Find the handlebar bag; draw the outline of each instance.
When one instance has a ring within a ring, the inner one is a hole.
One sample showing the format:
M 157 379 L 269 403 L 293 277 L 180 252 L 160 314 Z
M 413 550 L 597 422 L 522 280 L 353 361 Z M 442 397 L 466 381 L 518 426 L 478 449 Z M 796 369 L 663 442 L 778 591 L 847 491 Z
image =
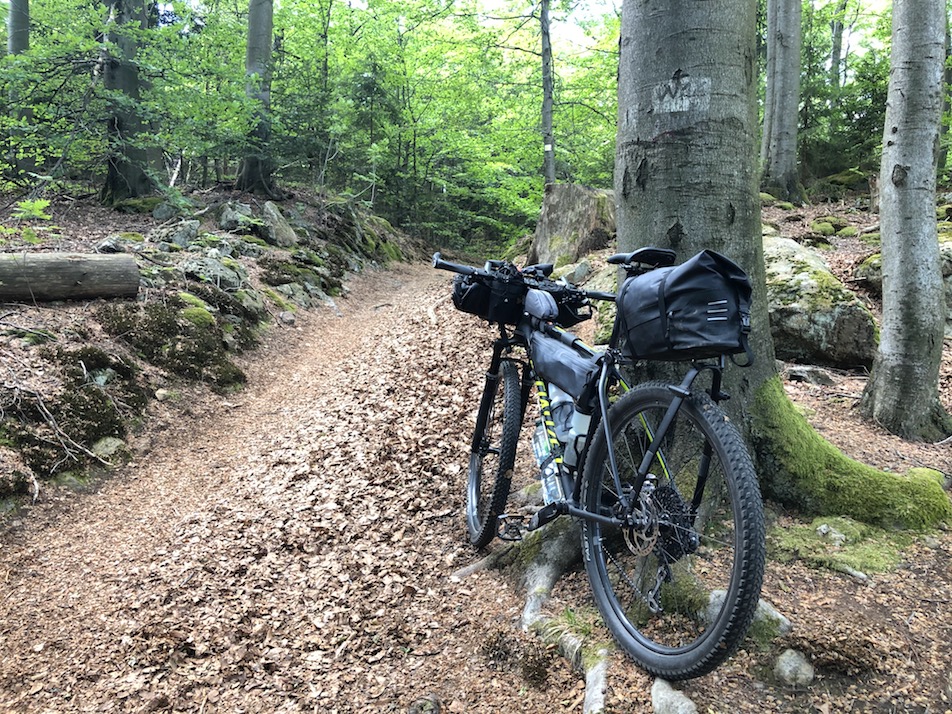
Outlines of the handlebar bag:
M 625 338 L 623 349 L 625 355 L 636 359 L 672 361 L 712 358 L 746 352 L 748 364 L 753 360 L 747 338 L 750 331 L 750 310 L 752 290 L 748 276 L 736 263 L 714 251 L 704 250 L 678 266 L 656 269 L 644 274 L 629 278 L 624 282 L 617 299 L 616 331 Z
M 488 277 L 477 275 L 458 275 L 454 280 L 452 297 L 455 307 L 464 312 L 476 315 L 489 321 L 515 325 L 519 322 L 523 312 L 523 306 L 526 287 L 521 275 L 517 273 L 510 275 L 496 275 Z

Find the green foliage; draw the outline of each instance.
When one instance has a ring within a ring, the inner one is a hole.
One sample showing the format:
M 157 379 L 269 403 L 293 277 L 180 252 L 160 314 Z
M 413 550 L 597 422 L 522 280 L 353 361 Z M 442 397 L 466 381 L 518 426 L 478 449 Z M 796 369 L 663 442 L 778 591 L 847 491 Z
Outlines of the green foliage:
M 287 0 L 275 4 L 269 150 L 279 183 L 347 196 L 432 244 L 481 254 L 499 254 L 533 230 L 542 197 L 540 28 L 531 6 L 511 0 L 496 4 L 492 16 L 475 0 L 423 0 L 340 3 L 330 0 Z M 117 109 L 134 113 L 149 126 L 129 148 L 164 158 L 146 169 L 166 200 L 185 212 L 187 189 L 233 180 L 240 158 L 257 149 L 250 138 L 259 107 L 245 93 L 246 6 L 214 2 L 163 2 L 146 29 L 110 26 L 105 3 L 80 0 L 33 0 L 30 50 L 0 59 L 0 89 L 17 109 L 0 115 L 0 167 L 9 187 L 23 188 L 40 182 L 68 192 L 103 180 L 106 157 L 112 152 L 109 119 Z M 804 4 L 803 66 L 800 140 L 804 178 L 823 177 L 853 167 L 864 176 L 877 166 L 888 70 L 889 17 L 870 13 L 860 0 L 848 0 L 843 11 L 839 0 Z M 614 158 L 619 17 L 616 8 L 555 3 L 552 27 L 555 85 L 554 129 L 558 181 L 611 188 Z M 136 65 L 141 81 L 139 96 L 107 91 L 102 80 L 102 58 L 117 48 L 102 39 L 106 30 L 136 39 Z M 842 82 L 830 82 L 831 21 L 843 20 L 850 40 Z M 844 189 L 825 182 L 816 196 L 835 196 Z M 41 217 L 43 206 L 23 207 L 28 219 Z
M 49 220 L 53 217 L 45 211 L 50 207 L 50 200 L 46 199 L 26 199 L 18 202 L 10 216 L 16 220 Z
M 882 137 L 889 69 L 890 15 L 873 13 L 859 0 L 848 0 L 842 13 L 839 2 L 803 2 L 803 21 L 800 128 L 799 133 L 802 171 L 806 180 L 821 178 L 855 167 L 864 175 L 878 170 L 879 148 Z M 845 70 L 838 83 L 831 82 L 829 71 L 832 43 L 831 25 L 835 21 L 843 22 L 848 37 L 857 39 L 857 46 L 850 47 L 844 63 Z M 825 191 L 819 198 L 828 197 Z

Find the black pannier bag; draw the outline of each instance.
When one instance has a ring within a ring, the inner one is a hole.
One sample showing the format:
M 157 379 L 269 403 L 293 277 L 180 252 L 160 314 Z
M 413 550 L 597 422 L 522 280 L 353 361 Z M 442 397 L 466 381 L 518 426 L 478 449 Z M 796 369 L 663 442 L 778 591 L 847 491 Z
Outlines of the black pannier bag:
M 515 325 L 521 320 L 526 287 L 520 274 L 515 274 L 508 277 L 490 277 L 479 275 L 457 275 L 454 280 L 452 297 L 455 307 L 461 311 L 476 315 L 489 321 Z
M 747 274 L 730 259 L 714 251 L 704 250 L 678 266 L 661 268 L 627 279 L 617 297 L 616 330 L 625 338 L 623 350 L 626 356 L 638 359 L 672 361 L 713 358 L 722 355 L 747 353 L 747 363 L 753 363 L 747 337 L 750 331 L 750 310 L 752 290 Z

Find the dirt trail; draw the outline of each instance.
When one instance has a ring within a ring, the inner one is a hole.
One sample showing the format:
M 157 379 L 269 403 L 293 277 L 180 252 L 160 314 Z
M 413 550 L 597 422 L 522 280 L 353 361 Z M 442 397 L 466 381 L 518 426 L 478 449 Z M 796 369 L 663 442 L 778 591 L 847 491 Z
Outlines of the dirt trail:
M 450 582 L 449 574 L 477 557 L 462 539 L 462 472 L 472 380 L 477 375 L 473 328 L 431 324 L 428 311 L 446 295 L 447 277 L 420 266 L 356 278 L 337 316 L 328 311 L 302 318 L 300 329 L 273 335 L 264 353 L 252 356 L 250 386 L 240 394 L 179 405 L 191 413 L 154 438 L 153 449 L 109 479 L 97 493 L 44 503 L 0 540 L 0 711 L 405 711 L 414 701 L 433 694 L 451 711 L 491 710 L 506 701 L 520 711 L 552 711 L 581 692 L 579 679 L 551 653 L 541 652 L 549 679 L 530 693 L 520 673 L 489 661 L 495 631 L 509 632 L 521 609 L 509 588 Z M 459 344 L 474 345 L 455 358 Z

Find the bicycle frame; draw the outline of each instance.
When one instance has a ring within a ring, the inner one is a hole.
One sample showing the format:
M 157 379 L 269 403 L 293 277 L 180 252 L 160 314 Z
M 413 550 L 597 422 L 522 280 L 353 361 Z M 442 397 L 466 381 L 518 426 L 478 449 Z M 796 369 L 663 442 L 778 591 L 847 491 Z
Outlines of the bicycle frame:
M 540 413 L 546 428 L 546 435 L 560 469 L 564 493 L 572 495 L 567 501 L 550 504 L 554 515 L 566 515 L 616 526 L 621 524 L 637 509 L 637 499 L 648 477 L 651 464 L 657 459 L 666 476 L 665 458 L 660 446 L 701 371 L 710 371 L 713 379 L 708 393 L 716 403 L 727 397 L 721 390 L 722 374 L 725 365 L 723 356 L 717 363 L 694 363 L 679 384 L 668 385 L 674 397 L 659 425 L 653 430 L 648 423 L 644 425 L 649 438 L 649 446 L 638 469 L 631 489 L 625 489 L 615 459 L 612 430 L 608 413 L 610 402 L 609 390 L 616 385 L 624 392 L 630 388 L 619 368 L 628 363 L 620 359 L 614 344 L 600 356 L 601 367 L 596 382 L 596 410 L 590 423 L 585 444 L 573 473 L 564 466 L 561 454 L 562 446 L 556 435 L 545 381 L 535 374 L 527 341 L 518 331 L 508 332 L 505 325 L 499 324 L 499 337 L 495 340 L 487 380 L 498 380 L 502 360 L 510 360 L 522 366 L 519 423 L 524 421 L 532 386 L 536 386 Z M 609 467 L 624 518 L 595 513 L 579 506 L 582 474 L 590 445 L 597 429 L 603 429 L 608 443 Z M 692 514 L 696 515 L 706 483 L 712 453 L 708 444 L 703 454 L 698 482 L 691 501 Z M 527 360 L 505 356 L 518 345 L 527 351 Z M 483 401 L 493 393 L 487 381 L 487 390 L 483 395 Z M 582 347 L 591 354 L 599 353 L 583 343 Z M 481 433 L 485 424 L 477 424 L 476 433 Z

